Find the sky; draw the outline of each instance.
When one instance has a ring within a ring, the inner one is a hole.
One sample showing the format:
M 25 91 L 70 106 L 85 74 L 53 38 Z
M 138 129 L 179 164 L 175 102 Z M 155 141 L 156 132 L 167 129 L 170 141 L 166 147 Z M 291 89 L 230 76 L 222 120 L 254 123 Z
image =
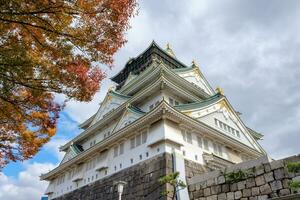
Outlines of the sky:
M 233 0 L 225 0 L 221 1 L 213 0 L 155 0 L 147 1 L 139 1 L 139 14 L 131 20 L 131 28 L 126 34 L 128 42 L 115 56 L 114 69 L 103 68 L 109 78 L 117 73 L 131 57 L 135 57 L 149 46 L 154 39 L 163 49 L 169 42 L 178 59 L 187 65 L 191 65 L 192 60 L 195 59 L 199 65 L 200 69 L 214 88 L 220 86 L 235 109 L 243 114 L 241 116 L 246 125 L 264 134 L 264 138 L 260 143 L 270 156 L 276 159 L 300 153 L 300 90 L 300 1 L 296 0 L 247 0 L 243 1 Z M 32 159 L 22 163 L 10 163 L 0 174 L 0 200 L 31 200 L 40 199 L 48 183 L 39 181 L 39 175 L 48 171 L 58 165 L 64 155 L 57 148 L 81 132 L 77 125 L 96 112 L 109 87 L 113 83 L 107 78 L 102 84 L 101 89 L 90 103 L 69 102 L 65 109 L 60 116 L 57 135 Z M 57 100 L 62 99 L 58 95 Z

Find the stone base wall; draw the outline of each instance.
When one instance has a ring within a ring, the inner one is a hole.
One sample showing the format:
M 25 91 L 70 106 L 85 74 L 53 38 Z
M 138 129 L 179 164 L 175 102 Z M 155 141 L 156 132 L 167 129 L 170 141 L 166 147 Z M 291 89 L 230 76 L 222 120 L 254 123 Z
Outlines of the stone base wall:
M 267 161 L 262 163 L 260 162 L 256 165 L 246 168 L 247 164 L 242 163 L 243 168 L 239 168 L 235 166 L 229 167 L 224 170 L 214 171 L 206 173 L 197 177 L 193 177 L 188 187 L 190 199 L 203 200 L 233 200 L 238 199 L 245 200 L 249 200 L 284 199 L 300 199 L 300 190 L 296 191 L 297 194 L 291 194 L 295 192 L 291 190 L 288 184 L 290 180 L 300 180 L 300 173 L 290 173 L 286 167 L 289 162 L 300 162 L 300 155 L 280 160 L 271 162 Z M 247 174 L 244 178 L 232 179 L 227 176 L 240 171 Z M 253 164 L 252 160 L 249 164 Z
M 168 187 L 165 185 L 161 185 L 158 181 L 159 178 L 168 174 L 172 172 L 172 156 L 169 154 L 162 154 L 155 157 L 114 174 L 110 176 L 103 179 L 97 181 L 88 185 L 77 189 L 71 192 L 54 199 L 57 200 L 107 200 L 118 199 L 117 188 L 113 185 L 113 181 L 126 181 L 127 185 L 125 186 L 123 191 L 122 200 L 153 200 L 159 199 L 163 200 L 168 199 L 160 194 Z

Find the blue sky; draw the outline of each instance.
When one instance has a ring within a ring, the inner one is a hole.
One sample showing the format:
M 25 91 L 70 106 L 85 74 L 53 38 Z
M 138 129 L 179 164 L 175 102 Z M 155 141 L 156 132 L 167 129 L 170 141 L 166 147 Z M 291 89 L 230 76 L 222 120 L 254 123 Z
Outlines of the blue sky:
M 71 118 L 66 112 L 62 112 L 59 119 L 58 124 L 58 129 L 57 134 L 53 137 L 52 137 L 50 142 L 48 143 L 52 144 L 53 142 L 58 143 L 63 142 L 69 140 L 79 133 L 81 131 L 78 127 L 78 123 Z M 32 163 L 37 162 L 41 163 L 48 162 L 55 164 L 59 163 L 61 157 L 58 156 L 58 151 L 57 153 L 55 149 L 51 148 L 53 147 L 49 148 L 49 144 L 45 146 L 34 156 L 34 158 L 27 161 L 25 161 L 29 164 Z M 20 171 L 24 170 L 24 166 L 22 162 L 12 162 L 4 168 L 3 173 L 8 176 L 16 178 L 16 177 Z
M 131 57 L 137 56 L 154 40 L 163 47 L 169 42 L 178 59 L 188 65 L 195 59 L 200 64 L 200 69 L 214 88 L 221 86 L 234 108 L 242 114 L 242 118 L 246 125 L 264 134 L 264 140 L 260 142 L 272 158 L 279 158 L 299 153 L 300 129 L 300 66 L 300 1 L 294 0 L 283 1 L 279 0 L 258 0 L 246 1 L 226 0 L 222 1 L 212 0 L 191 0 L 187 1 L 175 0 L 154 0 L 152 1 L 140 1 L 139 15 L 130 22 L 132 27 L 126 34 L 128 42 L 115 56 L 114 68 L 110 70 L 105 67 L 103 69 L 109 77 L 117 73 Z M 60 117 L 58 125 L 58 132 L 46 146 L 32 159 L 23 163 L 11 163 L 5 168 L 0 176 L 0 200 L 34 200 L 41 196 L 47 186 L 46 182 L 39 181 L 39 175 L 55 167 L 62 158 L 63 154 L 58 151 L 58 147 L 66 142 L 80 132 L 78 125 L 96 112 L 111 82 L 107 78 L 102 84 L 101 89 L 90 103 L 69 102 Z

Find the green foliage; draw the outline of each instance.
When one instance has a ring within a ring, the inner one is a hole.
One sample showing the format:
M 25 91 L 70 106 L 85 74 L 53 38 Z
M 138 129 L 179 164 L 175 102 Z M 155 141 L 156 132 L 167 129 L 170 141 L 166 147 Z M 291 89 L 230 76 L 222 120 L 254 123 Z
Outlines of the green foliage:
M 287 163 L 287 167 L 289 172 L 298 173 L 300 172 L 300 162 L 289 162 L 291 163 Z
M 174 172 L 160 178 L 159 181 L 162 184 L 169 184 L 173 187 L 173 191 L 165 190 L 167 191 L 162 192 L 162 195 L 167 196 L 170 194 L 172 195 L 172 199 L 176 198 L 175 197 L 175 195 L 178 191 L 183 189 L 186 188 L 186 184 L 181 180 L 177 179 L 179 178 L 179 172 Z
M 245 179 L 248 177 L 248 173 L 244 171 L 240 170 L 236 172 L 230 172 L 232 173 L 225 174 L 225 179 L 227 183 L 235 183 Z
M 300 187 L 300 181 L 289 181 L 288 186 L 289 184 L 289 188 L 293 191 L 291 192 L 296 192 Z

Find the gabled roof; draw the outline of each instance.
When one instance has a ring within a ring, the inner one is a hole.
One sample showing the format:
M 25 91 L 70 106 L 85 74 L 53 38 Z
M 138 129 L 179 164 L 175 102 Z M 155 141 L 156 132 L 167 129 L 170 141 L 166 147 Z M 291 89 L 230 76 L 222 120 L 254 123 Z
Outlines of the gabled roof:
M 175 72 L 181 74 L 190 73 L 188 72 L 194 71 L 199 75 L 204 82 L 204 84 L 211 93 L 212 94 L 214 94 L 215 93 L 213 89 L 205 77 L 200 69 L 198 64 L 193 60 L 192 62 L 192 66 L 185 68 L 177 68 L 172 70 Z
M 168 65 L 172 68 L 184 68 L 188 67 L 167 52 L 160 47 L 153 41 L 149 47 L 142 53 L 138 56 L 134 58 L 132 58 L 128 61 L 123 69 L 117 74 L 111 78 L 111 80 L 121 85 L 124 84 L 124 83 L 128 76 L 131 71 L 134 74 L 138 74 L 146 68 L 147 68 L 152 56 L 156 56 L 164 62 L 169 64 Z
M 223 98 L 225 97 L 219 93 L 216 94 L 202 101 L 196 102 L 185 104 L 176 105 L 175 108 L 179 110 L 190 110 L 198 108 L 201 108 L 212 104 L 222 99 Z

